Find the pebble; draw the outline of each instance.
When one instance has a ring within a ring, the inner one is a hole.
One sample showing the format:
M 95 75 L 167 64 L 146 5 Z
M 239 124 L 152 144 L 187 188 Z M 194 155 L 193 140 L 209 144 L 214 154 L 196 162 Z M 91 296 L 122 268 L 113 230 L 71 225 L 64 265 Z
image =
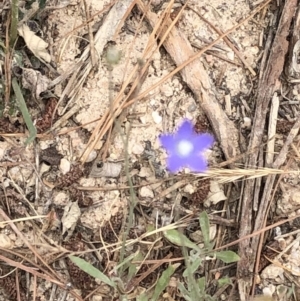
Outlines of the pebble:
M 149 188 L 145 186 L 141 188 L 140 191 L 140 196 L 144 198 L 154 198 L 154 194 L 153 191 Z
M 9 249 L 13 248 L 14 245 L 11 239 L 5 234 L 1 233 L 0 236 L 0 246 L 5 249 Z
M 135 144 L 133 145 L 131 150 L 132 154 L 139 155 L 141 155 L 144 151 L 144 147 L 140 144 Z
M 188 193 L 189 194 L 193 194 L 195 191 L 195 187 L 193 185 L 189 184 L 184 187 L 184 192 Z
M 145 178 L 151 176 L 152 176 L 153 172 L 152 172 L 151 168 L 145 167 L 141 167 L 141 169 L 138 175 L 141 177 Z
M 242 127 L 248 129 L 252 128 L 251 127 L 251 119 L 249 117 L 245 117 L 244 116 L 243 121 Z
M 62 173 L 65 174 L 69 172 L 71 167 L 71 163 L 67 160 L 68 159 L 62 158 L 60 162 L 60 164 L 59 168 Z
M 92 150 L 89 155 L 86 161 L 87 163 L 91 162 L 95 160 L 97 156 L 97 152 L 94 150 Z
M 160 116 L 158 112 L 154 111 L 153 113 L 152 111 L 152 115 L 153 121 L 157 124 L 158 124 L 162 122 L 162 116 Z
M 233 62 L 235 55 L 233 51 L 229 51 L 228 53 L 227 51 L 227 55 L 228 59 L 232 60 Z

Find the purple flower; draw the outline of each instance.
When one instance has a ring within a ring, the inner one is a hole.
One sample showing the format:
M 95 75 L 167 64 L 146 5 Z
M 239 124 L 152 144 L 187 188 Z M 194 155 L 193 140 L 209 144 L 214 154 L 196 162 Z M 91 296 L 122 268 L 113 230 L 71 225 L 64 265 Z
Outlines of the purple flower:
M 193 123 L 187 120 L 185 120 L 180 126 L 177 131 L 174 135 L 170 134 L 164 134 L 159 137 L 161 145 L 165 148 L 169 155 L 167 163 L 168 169 L 172 172 L 177 172 L 184 167 L 188 167 L 191 171 L 196 172 L 203 172 L 207 170 L 207 161 L 204 156 L 203 153 L 207 148 L 211 147 L 214 141 L 213 135 L 205 134 L 200 134 L 198 135 L 194 132 Z

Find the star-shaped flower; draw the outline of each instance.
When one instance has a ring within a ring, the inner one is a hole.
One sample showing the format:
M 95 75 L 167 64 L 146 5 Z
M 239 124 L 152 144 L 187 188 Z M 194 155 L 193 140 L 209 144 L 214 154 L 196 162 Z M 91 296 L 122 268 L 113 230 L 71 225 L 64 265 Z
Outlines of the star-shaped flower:
M 207 148 L 211 147 L 214 141 L 213 136 L 206 134 L 199 134 L 199 135 L 194 132 L 194 126 L 192 122 L 185 120 L 180 126 L 177 131 L 174 135 L 170 134 L 164 134 L 159 137 L 160 142 L 167 151 L 169 156 L 168 158 L 167 165 L 169 170 L 174 173 L 187 166 L 191 171 L 196 172 L 203 172 L 207 170 L 207 161 L 204 156 L 203 153 Z

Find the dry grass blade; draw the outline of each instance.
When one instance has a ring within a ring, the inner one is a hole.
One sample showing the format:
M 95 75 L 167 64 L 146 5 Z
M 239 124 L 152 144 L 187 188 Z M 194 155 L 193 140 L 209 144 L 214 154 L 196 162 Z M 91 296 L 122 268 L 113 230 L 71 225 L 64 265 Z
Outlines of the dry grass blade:
M 206 173 L 199 175 L 195 175 L 200 177 L 202 176 L 215 179 L 220 182 L 223 183 L 227 183 L 243 179 L 253 179 L 270 175 L 280 175 L 290 173 L 290 172 L 281 169 L 267 168 L 259 168 L 257 169 L 209 169 Z
M 0 223 L 0 227 L 5 226 L 7 224 L 18 222 L 31 220 L 35 219 L 39 219 L 47 217 L 45 215 L 41 215 L 39 216 L 31 216 L 17 219 L 1 222 Z

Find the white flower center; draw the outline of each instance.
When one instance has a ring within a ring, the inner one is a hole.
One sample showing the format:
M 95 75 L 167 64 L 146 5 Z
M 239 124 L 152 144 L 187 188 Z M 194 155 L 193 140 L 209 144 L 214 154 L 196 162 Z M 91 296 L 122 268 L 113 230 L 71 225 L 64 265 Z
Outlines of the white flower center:
M 179 154 L 180 155 L 184 157 L 189 156 L 192 151 L 193 151 L 194 147 L 192 143 L 190 141 L 186 140 L 182 140 L 178 143 L 177 148 L 177 150 Z

